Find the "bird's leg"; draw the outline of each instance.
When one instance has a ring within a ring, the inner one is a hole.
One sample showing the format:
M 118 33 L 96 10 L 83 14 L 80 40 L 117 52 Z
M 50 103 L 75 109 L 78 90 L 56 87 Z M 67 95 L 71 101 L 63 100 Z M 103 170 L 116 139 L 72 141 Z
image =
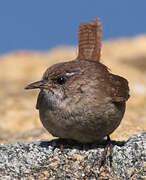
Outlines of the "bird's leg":
M 106 158 L 106 157 L 108 150 L 109 149 L 110 149 L 110 153 L 109 158 L 110 162 L 110 166 L 112 166 L 112 152 L 113 146 L 111 142 L 111 140 L 108 134 L 107 139 L 106 146 L 105 146 L 103 154 L 101 159 L 101 163 L 99 168 L 100 170 L 102 166 L 104 166 Z
M 111 142 L 109 145 L 110 152 L 109 157 L 110 167 L 112 167 L 112 159 L 113 161 L 112 157 L 113 149 L 113 144 Z
M 64 144 L 64 139 L 58 139 L 58 144 L 55 142 L 52 143 L 53 151 L 59 146 L 61 152 L 64 153 L 64 146 L 63 142 Z
M 57 148 L 57 146 L 56 142 L 53 141 L 52 143 L 53 151 Z

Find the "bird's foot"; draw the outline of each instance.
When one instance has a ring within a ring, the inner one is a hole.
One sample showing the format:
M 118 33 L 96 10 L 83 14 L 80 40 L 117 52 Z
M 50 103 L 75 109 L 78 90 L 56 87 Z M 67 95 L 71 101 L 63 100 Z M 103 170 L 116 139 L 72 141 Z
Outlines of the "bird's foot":
M 58 140 L 57 144 L 56 141 L 54 141 L 52 142 L 53 152 L 56 148 L 60 148 L 60 150 L 63 154 L 64 152 L 64 139 L 58 139 Z

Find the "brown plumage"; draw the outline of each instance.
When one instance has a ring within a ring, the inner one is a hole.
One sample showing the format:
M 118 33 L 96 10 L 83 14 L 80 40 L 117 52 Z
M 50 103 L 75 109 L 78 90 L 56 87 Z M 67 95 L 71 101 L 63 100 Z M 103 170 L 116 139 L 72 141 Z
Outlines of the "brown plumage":
M 72 61 L 55 64 L 47 69 L 43 76 L 42 80 L 31 84 L 26 87 L 26 89 L 31 89 L 40 88 L 40 91 L 37 102 L 37 110 L 39 108 L 40 118 L 44 126 L 49 132 L 55 136 L 67 139 L 72 139 L 84 143 L 92 142 L 103 139 L 106 136 L 113 132 L 119 125 L 124 115 L 126 103 L 129 97 L 129 89 L 127 80 L 117 75 L 112 74 L 104 64 L 100 63 L 101 43 L 102 31 L 100 19 L 95 19 L 89 24 L 81 24 L 79 30 L 79 53 L 77 59 Z

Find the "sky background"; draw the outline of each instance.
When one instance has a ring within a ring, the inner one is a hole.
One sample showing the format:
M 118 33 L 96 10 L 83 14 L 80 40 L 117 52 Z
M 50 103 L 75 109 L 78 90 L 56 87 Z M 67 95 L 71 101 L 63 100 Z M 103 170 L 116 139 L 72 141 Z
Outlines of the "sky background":
M 107 40 L 122 37 L 132 37 L 141 34 L 146 34 L 146 0 L 41 0 L 1 0 L 0 3 L 0 54 L 8 53 L 14 51 L 23 50 L 44 51 L 48 50 L 57 46 L 66 45 L 77 45 L 77 35 L 78 27 L 81 22 L 89 22 L 94 18 L 98 17 L 102 20 L 103 28 L 103 40 Z

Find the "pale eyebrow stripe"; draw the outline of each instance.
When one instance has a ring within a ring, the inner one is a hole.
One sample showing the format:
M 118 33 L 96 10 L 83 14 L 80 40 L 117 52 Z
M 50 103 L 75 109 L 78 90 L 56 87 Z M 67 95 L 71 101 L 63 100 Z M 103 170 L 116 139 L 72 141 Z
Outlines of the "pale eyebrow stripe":
M 79 72 L 68 72 L 67 71 L 66 76 L 72 76 L 76 74 L 79 74 Z

